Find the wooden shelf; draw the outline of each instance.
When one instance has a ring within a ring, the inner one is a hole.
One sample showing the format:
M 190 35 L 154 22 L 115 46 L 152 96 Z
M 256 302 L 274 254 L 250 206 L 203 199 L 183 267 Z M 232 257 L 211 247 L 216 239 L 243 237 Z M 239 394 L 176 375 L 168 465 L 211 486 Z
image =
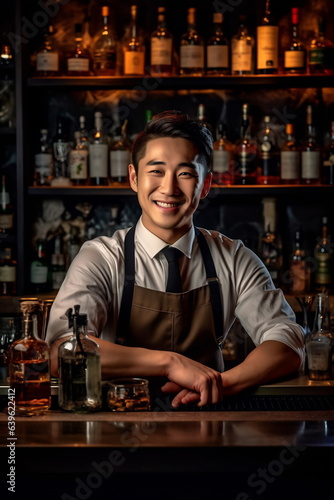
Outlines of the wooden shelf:
M 26 84 L 30 87 L 43 87 L 65 89 L 71 88 L 84 90 L 87 89 L 129 89 L 150 91 L 155 90 L 172 90 L 191 89 L 195 90 L 208 89 L 234 89 L 240 87 L 255 88 L 293 88 L 334 87 L 334 75 L 285 75 L 238 75 L 191 77 L 186 76 L 156 77 L 149 75 L 141 77 L 127 77 L 123 76 L 109 77 L 98 77 L 94 76 L 86 77 L 68 77 L 64 76 L 54 77 L 29 77 Z

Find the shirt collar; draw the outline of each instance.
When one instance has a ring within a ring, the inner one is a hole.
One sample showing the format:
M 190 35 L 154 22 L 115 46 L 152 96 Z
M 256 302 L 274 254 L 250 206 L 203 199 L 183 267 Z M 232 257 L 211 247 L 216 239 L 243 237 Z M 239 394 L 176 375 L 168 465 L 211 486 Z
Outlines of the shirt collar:
M 135 238 L 135 242 L 142 246 L 150 258 L 153 259 L 161 250 L 167 246 L 166 242 L 162 240 L 146 228 L 143 224 L 141 217 L 136 226 Z M 173 244 L 172 246 L 179 249 L 186 257 L 190 258 L 195 237 L 195 230 L 193 224 L 189 231 Z

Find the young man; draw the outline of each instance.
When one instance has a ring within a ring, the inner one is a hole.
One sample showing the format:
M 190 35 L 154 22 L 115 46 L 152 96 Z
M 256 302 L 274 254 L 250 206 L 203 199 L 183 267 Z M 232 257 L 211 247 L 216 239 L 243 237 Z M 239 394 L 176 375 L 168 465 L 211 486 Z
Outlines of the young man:
M 69 307 L 80 304 L 82 312 L 88 313 L 90 333 L 99 338 L 103 378 L 125 376 L 164 377 L 167 381 L 161 390 L 174 393 L 173 406 L 197 401 L 199 405 L 220 401 L 225 396 L 297 371 L 304 359 L 303 329 L 295 323 L 294 316 L 281 291 L 275 288 L 265 267 L 255 254 L 238 241 L 232 240 L 215 231 L 199 230 L 193 226 L 193 215 L 201 199 L 206 198 L 211 186 L 210 159 L 212 152 L 212 136 L 206 128 L 179 112 L 169 111 L 155 116 L 135 140 L 129 174 L 131 187 L 137 193 L 142 215 L 135 228 L 117 231 L 112 238 L 100 237 L 85 243 L 72 264 L 51 310 L 47 339 L 52 347 L 52 372 L 57 373 L 57 348 L 69 331 L 65 314 Z M 237 317 L 257 346 L 241 364 L 225 372 L 219 343 L 226 336 Z M 180 250 L 179 263 L 183 290 L 166 292 L 168 277 L 168 263 L 163 251 L 170 246 Z

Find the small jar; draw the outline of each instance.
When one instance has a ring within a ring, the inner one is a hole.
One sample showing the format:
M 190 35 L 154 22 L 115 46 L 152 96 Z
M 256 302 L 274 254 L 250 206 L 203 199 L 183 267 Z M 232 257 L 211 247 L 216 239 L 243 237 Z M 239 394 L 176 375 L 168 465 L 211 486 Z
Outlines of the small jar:
M 148 411 L 150 408 L 150 397 L 148 385 L 148 380 L 141 378 L 120 378 L 109 381 L 110 388 L 107 397 L 107 401 L 109 408 L 113 411 Z

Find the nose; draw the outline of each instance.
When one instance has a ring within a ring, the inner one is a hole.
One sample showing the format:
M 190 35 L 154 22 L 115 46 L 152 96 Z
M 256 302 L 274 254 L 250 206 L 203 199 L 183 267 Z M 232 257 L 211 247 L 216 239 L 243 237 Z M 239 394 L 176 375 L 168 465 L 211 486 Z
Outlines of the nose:
M 166 173 L 162 178 L 160 189 L 161 193 L 167 195 L 177 195 L 181 192 L 180 191 L 178 184 L 177 177 L 172 173 Z

